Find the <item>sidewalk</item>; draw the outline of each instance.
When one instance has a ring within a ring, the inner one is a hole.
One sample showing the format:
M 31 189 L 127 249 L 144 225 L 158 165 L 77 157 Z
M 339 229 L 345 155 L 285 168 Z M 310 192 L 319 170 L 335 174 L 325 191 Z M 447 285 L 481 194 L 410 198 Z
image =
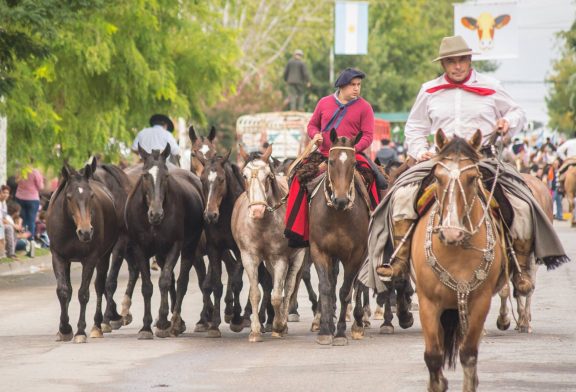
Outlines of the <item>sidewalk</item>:
M 29 274 L 52 269 L 51 253 L 46 255 L 38 256 L 31 258 L 24 256 L 19 260 L 8 262 L 4 262 L 0 263 L 0 276 L 17 275 Z

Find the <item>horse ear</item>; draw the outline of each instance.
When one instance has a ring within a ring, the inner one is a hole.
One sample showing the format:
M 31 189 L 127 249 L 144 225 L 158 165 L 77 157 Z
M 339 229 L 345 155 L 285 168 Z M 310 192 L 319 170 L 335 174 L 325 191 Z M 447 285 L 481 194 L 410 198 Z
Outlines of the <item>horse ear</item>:
M 231 149 L 229 149 L 226 154 L 225 154 L 223 158 L 223 162 L 225 162 L 229 160 L 231 153 Z
M 249 158 L 249 156 L 246 152 L 241 144 L 239 144 L 238 147 L 238 151 L 241 157 L 244 161 L 245 162 L 247 162 Z
M 262 161 L 267 162 L 268 162 L 269 159 L 272 153 L 272 144 L 270 144 L 265 151 L 261 158 Z
M 442 150 L 446 144 L 447 142 L 447 138 L 444 132 L 441 128 L 439 128 L 435 135 L 435 143 L 439 150 Z
M 208 136 L 208 140 L 212 143 L 216 136 L 216 128 L 213 126 L 212 126 Z
M 474 134 L 468 142 L 475 150 L 479 150 L 482 144 L 482 139 L 483 141 L 482 134 L 482 133 L 480 129 L 477 129 Z
M 92 172 L 93 175 L 96 171 L 98 162 L 95 156 L 93 156 L 90 164 Z
M 330 132 L 330 140 L 333 145 L 336 141 L 338 136 L 335 128 L 332 128 Z
M 171 150 L 170 145 L 171 144 L 167 143 L 165 148 L 162 152 L 161 155 L 164 161 L 168 161 L 167 160 L 170 155 Z
M 192 143 L 192 145 L 194 145 L 198 139 L 196 135 L 195 131 L 192 125 L 189 128 L 189 137 Z
M 83 174 L 85 179 L 88 180 L 93 177 L 93 167 L 91 163 L 85 165 Z
M 363 136 L 363 132 L 361 131 L 359 131 L 359 132 L 354 140 L 353 146 L 354 145 L 355 145 L 360 141 Z
M 68 164 L 67 160 L 66 160 L 63 165 L 61 172 L 62 178 L 63 176 L 64 181 L 67 181 L 70 177 L 72 173 L 72 172 Z
M 150 155 L 146 150 L 141 147 L 139 143 L 138 144 L 138 153 L 141 158 L 145 161 L 149 156 Z

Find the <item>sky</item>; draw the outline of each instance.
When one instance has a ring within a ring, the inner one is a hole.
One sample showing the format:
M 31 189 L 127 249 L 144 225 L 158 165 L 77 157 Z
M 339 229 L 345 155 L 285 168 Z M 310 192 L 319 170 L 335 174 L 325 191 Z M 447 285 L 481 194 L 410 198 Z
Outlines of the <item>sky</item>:
M 555 36 L 558 32 L 569 29 L 576 18 L 576 0 L 518 0 L 519 56 L 515 59 L 507 59 L 499 60 L 500 65 L 497 71 L 490 75 L 500 80 L 506 89 L 523 108 L 526 112 L 529 121 L 538 121 L 547 124 L 548 118 L 545 98 L 549 93 L 550 85 L 545 83 L 546 79 L 553 73 L 553 61 L 560 56 L 561 41 Z M 494 3 L 497 1 L 477 1 L 481 3 Z

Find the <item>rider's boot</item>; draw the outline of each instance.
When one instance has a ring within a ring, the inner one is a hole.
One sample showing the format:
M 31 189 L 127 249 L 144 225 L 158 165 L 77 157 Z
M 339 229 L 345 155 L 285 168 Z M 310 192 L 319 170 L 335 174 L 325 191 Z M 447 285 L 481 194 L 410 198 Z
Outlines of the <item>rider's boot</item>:
M 404 276 L 409 270 L 409 262 L 411 247 L 411 239 L 412 233 L 407 235 L 414 221 L 407 219 L 394 222 L 393 227 L 394 250 L 395 254 L 390 262 L 379 266 L 376 269 L 376 273 L 385 281 L 391 280 L 392 278 Z
M 532 249 L 532 240 L 519 240 L 517 239 L 513 241 L 513 247 L 520 270 L 515 269 L 512 276 L 512 283 L 519 294 L 525 296 L 531 293 L 534 288 L 530 272 L 530 265 Z

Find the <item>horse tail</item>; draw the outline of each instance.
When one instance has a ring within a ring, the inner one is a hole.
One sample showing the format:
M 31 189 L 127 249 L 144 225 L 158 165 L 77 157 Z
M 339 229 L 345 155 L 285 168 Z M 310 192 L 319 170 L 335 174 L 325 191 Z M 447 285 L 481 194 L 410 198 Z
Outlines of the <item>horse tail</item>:
M 448 309 L 443 312 L 440 319 L 444 331 L 443 348 L 443 353 L 444 366 L 447 362 L 450 368 L 455 369 L 456 363 L 456 358 L 458 354 L 458 349 L 460 345 L 462 337 L 460 331 L 458 310 L 454 309 Z

